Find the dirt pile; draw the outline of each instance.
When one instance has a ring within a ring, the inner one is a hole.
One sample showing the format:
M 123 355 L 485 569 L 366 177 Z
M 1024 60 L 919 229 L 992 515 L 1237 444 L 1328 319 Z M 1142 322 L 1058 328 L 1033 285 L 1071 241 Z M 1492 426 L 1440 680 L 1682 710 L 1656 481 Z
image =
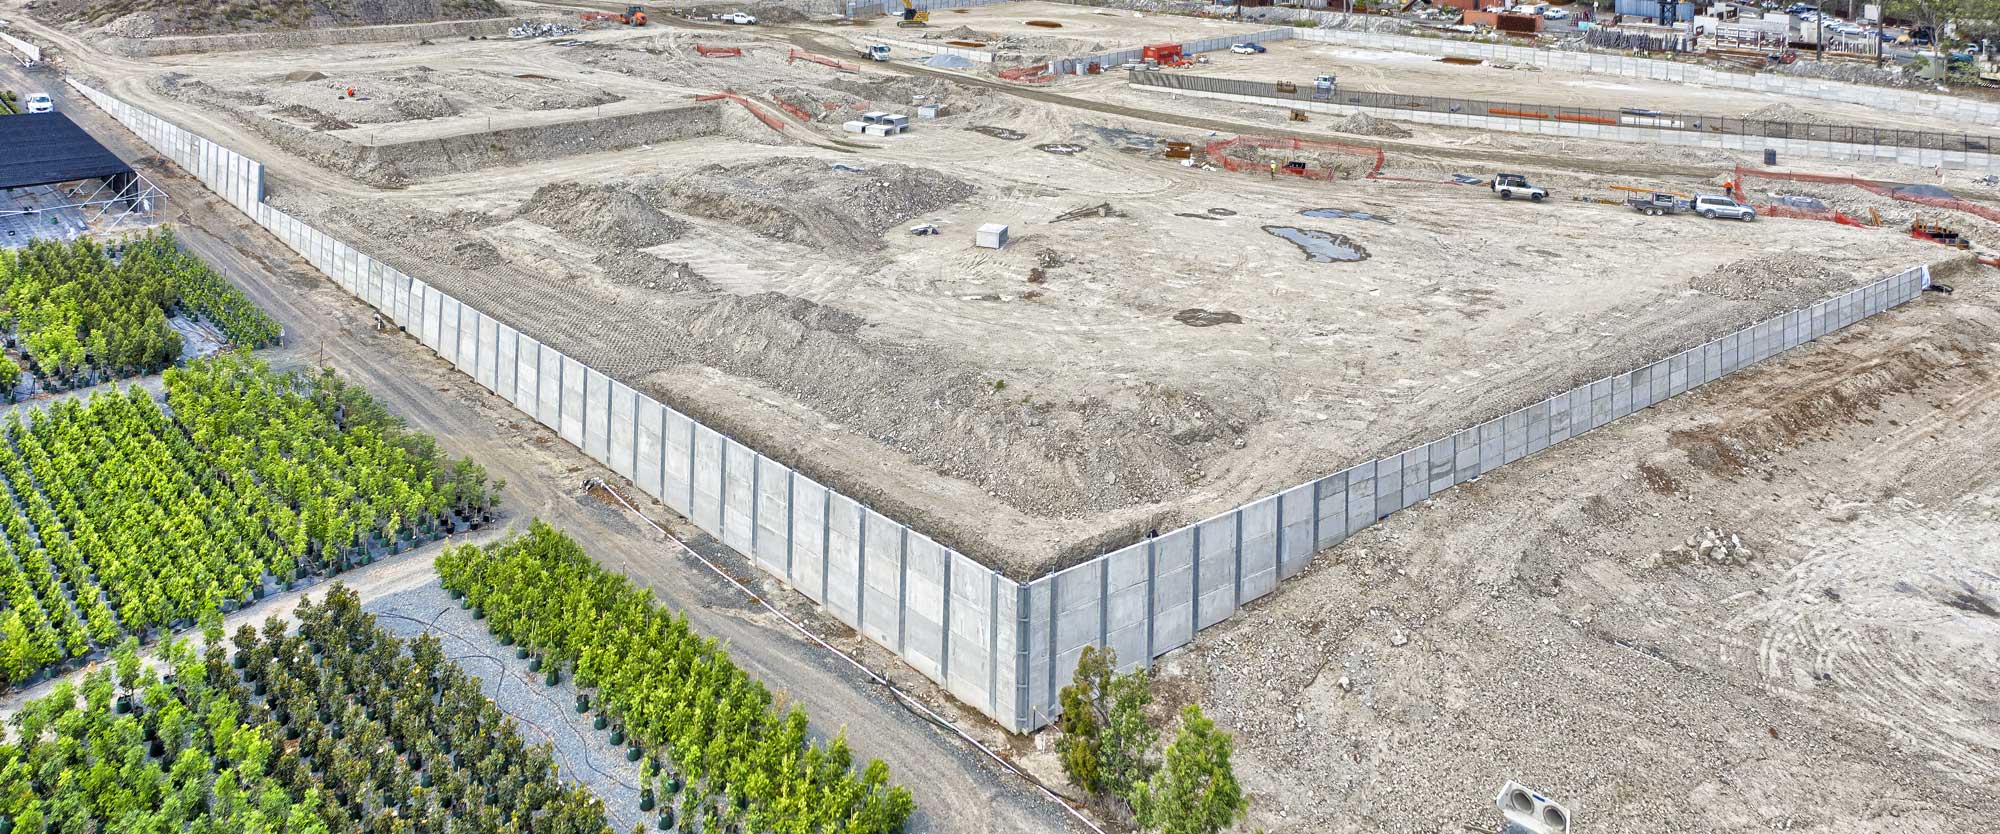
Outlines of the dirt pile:
M 882 249 L 881 232 L 903 221 L 969 199 L 979 192 L 977 186 L 930 169 L 898 164 L 879 165 L 859 171 L 832 168 L 821 159 L 781 158 L 752 164 L 705 166 L 681 178 L 659 184 L 653 203 L 690 215 L 732 223 L 767 237 L 810 246 L 860 252 Z
M 1781 65 L 1770 70 L 1779 74 L 1799 77 L 1825 79 L 1847 83 L 1910 89 L 1925 87 L 1929 85 L 1914 73 L 1898 67 L 1875 67 L 1871 65 L 1842 62 L 1801 61 L 1786 65 Z
M 1778 299 L 1818 300 L 1843 289 L 1861 284 L 1869 274 L 1868 268 L 1834 263 L 1823 257 L 1792 253 L 1763 255 L 1737 260 L 1690 280 L 1690 287 L 1703 293 L 1734 301 Z
M 1752 120 L 1759 120 L 1797 124 L 1824 125 L 1835 121 L 1817 113 L 1806 110 L 1782 102 L 1763 107 L 1744 114 L 1742 118 Z
M 635 192 L 615 184 L 591 186 L 575 183 L 557 183 L 540 187 L 521 208 L 519 216 L 559 231 L 570 237 L 612 250 L 620 250 L 653 246 L 673 240 L 686 230 L 687 224 L 666 215 Z
M 105 26 L 107 34 L 131 38 L 400 24 L 498 17 L 505 12 L 497 0 L 233 0 L 227 3 L 197 3 L 184 0 L 45 0 L 32 6 L 30 13 L 47 22 Z
M 1367 113 L 1356 113 L 1331 123 L 1327 126 L 1332 131 L 1349 134 L 1388 138 L 1407 138 L 1413 135 L 1412 132 L 1389 120 L 1379 118 Z

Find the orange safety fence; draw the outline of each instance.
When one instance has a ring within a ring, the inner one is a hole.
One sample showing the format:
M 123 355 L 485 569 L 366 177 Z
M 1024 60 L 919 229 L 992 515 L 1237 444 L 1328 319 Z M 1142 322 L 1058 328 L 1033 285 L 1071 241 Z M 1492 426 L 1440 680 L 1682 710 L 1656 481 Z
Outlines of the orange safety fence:
M 1755 205 L 1754 209 L 1761 217 L 1817 220 L 1831 222 L 1849 226 L 1871 228 L 1871 224 L 1834 209 L 1812 209 L 1794 206 L 1776 205 Z
M 1740 184 L 1747 178 L 1846 185 L 1857 187 L 1894 200 L 1969 213 L 1996 222 L 2000 222 L 2000 209 L 1954 197 L 1940 197 L 1909 193 L 1900 189 L 1906 184 L 1872 180 L 1842 175 L 1829 175 L 1774 171 L 1744 167 L 1739 165 L 1736 169 L 1735 181 Z
M 1267 170 L 1263 163 L 1247 162 L 1230 158 L 1226 153 L 1230 148 L 1241 145 L 1267 149 L 1310 151 L 1327 151 L 1373 157 L 1372 165 L 1364 178 L 1378 178 L 1386 158 L 1381 148 L 1311 140 L 1273 138 L 1250 136 L 1239 136 L 1234 138 L 1208 142 L 1202 150 L 1207 159 L 1221 165 L 1226 170 L 1234 172 Z M 1331 169 L 1294 168 L 1279 166 L 1276 170 L 1280 173 L 1310 179 L 1332 180 L 1336 177 Z
M 1047 83 L 1053 81 L 1055 76 L 1051 71 L 1050 64 L 1044 63 L 1000 71 L 996 74 L 1004 80 L 1028 83 Z
M 814 120 L 814 115 L 804 109 L 783 100 L 774 96 L 773 100 L 776 105 L 800 120 L 809 122 Z
M 701 44 L 697 44 L 695 48 L 698 53 L 705 57 L 739 57 L 743 55 L 743 50 L 739 47 L 713 47 Z
M 739 103 L 754 116 L 774 130 L 784 132 L 785 124 L 780 120 L 761 109 L 744 97 L 731 91 L 724 91 L 719 93 L 698 96 L 694 99 L 698 102 L 716 101 L 726 99 Z
M 794 48 L 790 50 L 787 62 L 789 64 L 799 59 L 803 59 L 839 70 L 847 72 L 859 72 L 859 67 L 798 49 Z
M 1617 120 L 1607 117 L 1573 114 L 1556 114 L 1553 118 L 1557 120 L 1566 121 L 1617 126 L 1621 123 Z

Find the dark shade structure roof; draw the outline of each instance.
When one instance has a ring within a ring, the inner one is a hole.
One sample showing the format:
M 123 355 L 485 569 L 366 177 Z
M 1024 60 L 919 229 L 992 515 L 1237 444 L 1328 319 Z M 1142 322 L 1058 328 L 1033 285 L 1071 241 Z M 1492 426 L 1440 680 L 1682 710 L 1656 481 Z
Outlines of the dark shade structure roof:
M 0 116 L 0 188 L 15 188 L 108 177 L 133 171 L 132 167 L 105 148 L 61 112 Z

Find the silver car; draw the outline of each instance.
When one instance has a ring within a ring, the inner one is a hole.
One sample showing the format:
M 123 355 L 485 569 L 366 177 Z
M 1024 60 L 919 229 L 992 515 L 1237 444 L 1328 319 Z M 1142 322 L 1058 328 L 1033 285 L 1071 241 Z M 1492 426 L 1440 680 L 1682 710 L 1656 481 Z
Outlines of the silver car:
M 1703 194 L 1696 197 L 1693 207 L 1693 211 L 1708 219 L 1724 218 L 1741 220 L 1747 222 L 1756 220 L 1756 213 L 1753 207 L 1736 201 L 1728 196 Z

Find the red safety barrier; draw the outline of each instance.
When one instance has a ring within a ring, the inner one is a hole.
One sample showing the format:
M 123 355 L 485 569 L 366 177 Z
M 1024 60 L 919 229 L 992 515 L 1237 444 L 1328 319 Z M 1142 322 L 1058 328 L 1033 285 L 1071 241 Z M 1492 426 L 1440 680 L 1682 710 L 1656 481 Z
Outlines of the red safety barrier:
M 750 101 L 742 96 L 731 91 L 724 91 L 719 93 L 696 96 L 695 100 L 699 102 L 716 101 L 726 99 L 737 102 L 745 108 L 754 116 L 774 130 L 784 132 L 785 124 L 780 120 L 759 108 Z
M 743 50 L 739 47 L 714 47 L 698 44 L 694 47 L 698 53 L 705 57 L 739 57 L 743 55 Z
M 844 63 L 836 60 L 793 48 L 790 52 L 787 63 L 789 64 L 799 59 L 803 59 L 842 71 L 849 72 L 859 72 L 858 66 Z
M 1249 145 L 1257 148 L 1306 151 L 1324 151 L 1373 157 L 1373 163 L 1363 178 L 1378 178 L 1386 158 L 1381 148 L 1312 140 L 1271 138 L 1251 136 L 1239 136 L 1231 139 L 1213 141 L 1204 146 L 1203 152 L 1207 159 L 1232 172 L 1256 171 L 1269 171 L 1266 163 L 1253 163 L 1232 159 L 1227 154 L 1228 149 L 1241 145 Z M 1329 169 L 1291 168 L 1280 166 L 1277 172 L 1309 179 L 1332 180 L 1335 173 Z

